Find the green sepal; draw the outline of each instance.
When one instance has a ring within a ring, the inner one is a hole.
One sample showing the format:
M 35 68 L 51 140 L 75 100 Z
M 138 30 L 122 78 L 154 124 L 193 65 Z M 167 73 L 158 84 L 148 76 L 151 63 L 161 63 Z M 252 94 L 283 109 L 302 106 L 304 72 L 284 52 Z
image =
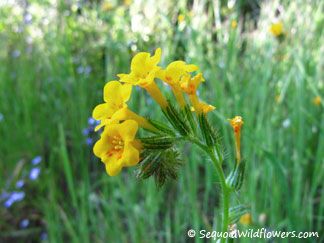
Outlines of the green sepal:
M 162 152 L 155 152 L 157 153 L 152 153 L 145 155 L 144 156 L 144 157 L 140 163 L 140 166 L 138 170 L 137 171 L 137 177 L 139 178 L 146 179 L 150 177 L 154 172 L 157 166 L 159 166 L 159 164 L 161 161 L 162 156 Z
M 190 106 L 188 104 L 184 107 L 184 111 L 186 119 L 188 120 L 192 129 L 194 135 L 197 135 L 197 132 L 196 123 L 194 119 L 194 117 L 191 110 Z
M 139 167 L 136 172 L 137 178 L 146 179 L 152 176 L 154 176 L 157 187 L 161 187 L 165 182 L 167 178 L 173 179 L 177 179 L 179 167 L 183 165 L 183 161 L 180 156 L 180 153 L 174 148 L 170 148 L 165 150 L 146 150 L 141 154 L 142 160 Z
M 190 134 L 190 128 L 183 114 L 176 110 L 170 102 L 168 102 L 168 106 L 163 111 L 164 114 L 171 124 L 181 135 L 186 136 L 189 134 Z
M 161 132 L 161 133 L 166 134 L 173 136 L 176 136 L 175 132 L 168 126 L 163 123 L 160 122 L 149 118 L 147 118 L 147 119 L 152 126 L 153 126 Z
M 215 131 L 210 124 L 208 120 L 206 115 L 202 112 L 199 116 L 199 123 L 201 130 L 201 132 L 207 146 L 212 147 L 216 145 L 217 143 L 217 136 Z
M 240 206 L 231 207 L 229 210 L 229 224 L 234 224 L 238 222 L 242 216 L 249 212 L 248 208 L 247 207 L 243 205 L 238 205 Z
M 227 176 L 226 182 L 229 187 L 234 190 L 238 190 L 237 191 L 241 189 L 244 179 L 245 169 L 246 161 L 245 159 L 241 160 L 238 166 L 237 167 L 236 162 L 234 168 L 228 177 Z
M 150 136 L 152 137 L 140 138 L 140 140 L 142 144 L 145 149 L 149 149 L 153 150 L 160 149 L 160 150 L 167 149 L 173 146 L 174 142 L 174 137 L 166 136 Z

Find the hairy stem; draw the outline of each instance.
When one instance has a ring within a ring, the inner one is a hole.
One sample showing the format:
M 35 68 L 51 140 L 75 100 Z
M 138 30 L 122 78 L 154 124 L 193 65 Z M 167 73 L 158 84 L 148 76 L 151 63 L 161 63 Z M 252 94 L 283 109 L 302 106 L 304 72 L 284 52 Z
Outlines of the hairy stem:
M 229 189 L 227 186 L 225 176 L 223 170 L 221 166 L 221 161 L 218 160 L 215 155 L 212 149 L 203 144 L 197 139 L 192 137 L 188 137 L 187 139 L 197 145 L 207 153 L 213 162 L 219 178 L 221 182 L 221 184 L 223 195 L 223 218 L 222 231 L 223 233 L 228 231 L 229 215 Z M 222 243 L 226 241 L 226 238 L 223 237 L 221 240 Z
M 208 153 L 214 164 L 217 172 L 220 179 L 223 193 L 223 220 L 222 233 L 227 232 L 228 228 L 229 214 L 229 189 L 227 186 L 225 177 L 220 163 L 216 158 L 213 152 L 211 151 L 205 151 Z M 223 237 L 221 240 L 222 243 L 226 241 L 227 240 Z

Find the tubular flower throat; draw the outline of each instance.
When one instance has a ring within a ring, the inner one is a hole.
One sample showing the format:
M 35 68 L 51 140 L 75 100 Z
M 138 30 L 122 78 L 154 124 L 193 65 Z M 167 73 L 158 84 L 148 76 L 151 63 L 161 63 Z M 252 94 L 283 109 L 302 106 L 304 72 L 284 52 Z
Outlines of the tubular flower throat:
M 190 74 L 187 74 L 183 75 L 180 81 L 181 89 L 186 93 L 187 93 L 197 115 L 199 115 L 202 111 L 201 106 L 200 108 L 199 100 L 197 94 L 197 88 L 200 83 L 205 81 L 202 76 L 202 73 L 199 73 L 199 74 L 195 76 L 192 79 Z
M 202 110 L 205 115 L 209 112 L 215 109 L 217 107 L 215 107 L 211 105 L 209 105 L 201 101 L 199 101 L 199 104 Z M 191 111 L 195 111 L 195 108 L 193 107 L 191 107 Z
M 93 118 L 102 122 L 95 128 L 95 132 L 103 126 L 110 124 L 114 124 L 118 123 L 123 120 L 130 119 L 134 120 L 142 127 L 146 129 L 156 131 L 156 129 L 144 118 L 129 110 L 126 103 L 129 99 L 131 95 L 132 88 L 132 84 L 126 84 L 122 85 L 119 81 L 111 81 L 106 84 L 104 88 L 104 100 L 106 103 L 96 106 L 93 112 Z
M 239 164 L 241 160 L 240 143 L 241 131 L 241 127 L 243 123 L 242 117 L 240 116 L 236 116 L 232 119 L 228 119 L 228 120 L 231 124 L 234 130 L 235 137 L 235 141 L 237 157 L 237 164 Z
M 186 103 L 183 96 L 180 85 L 180 80 L 181 76 L 188 73 L 189 72 L 193 72 L 199 69 L 196 65 L 189 64 L 188 66 L 184 61 L 175 61 L 171 63 L 170 63 L 165 70 L 161 70 L 157 72 L 156 77 L 160 79 L 166 83 L 170 85 L 180 107 L 182 108 L 184 107 Z
M 163 109 L 167 106 L 167 102 L 163 96 L 157 85 L 155 84 L 154 79 L 156 77 L 156 73 L 162 68 L 156 65 L 160 62 L 161 54 L 161 49 L 158 47 L 154 55 L 155 56 L 150 57 L 150 53 L 145 52 L 141 52 L 135 55 L 131 62 L 131 72 L 128 74 L 119 74 L 117 75 L 120 79 L 121 82 L 137 85 L 141 87 L 146 89 L 151 96 L 156 100 Z
M 121 169 L 128 166 L 135 166 L 139 161 L 139 144 L 134 139 L 138 129 L 138 124 L 133 120 L 128 120 L 120 124 L 112 124 L 105 127 L 104 131 L 101 135 L 101 138 L 98 140 L 93 149 L 95 155 L 100 158 L 103 163 L 105 164 L 107 173 L 111 176 L 114 176 L 120 173 Z

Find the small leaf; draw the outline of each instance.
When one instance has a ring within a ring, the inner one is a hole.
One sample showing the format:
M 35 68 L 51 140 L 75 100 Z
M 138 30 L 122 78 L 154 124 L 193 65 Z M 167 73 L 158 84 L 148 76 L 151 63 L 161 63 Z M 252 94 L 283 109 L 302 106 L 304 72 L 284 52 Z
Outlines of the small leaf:
M 233 170 L 227 178 L 226 180 L 227 184 L 231 189 L 239 191 L 242 186 L 244 180 L 245 168 L 246 161 L 245 159 L 241 161 L 237 167 L 236 163 L 235 166 Z
M 171 124 L 181 135 L 186 136 L 190 133 L 190 128 L 187 121 L 184 116 L 184 115 L 177 111 L 169 102 L 169 104 L 165 111 L 163 111 L 164 114 Z
M 229 211 L 229 224 L 233 224 L 239 221 L 241 217 L 245 214 L 249 212 L 248 208 L 247 207 L 243 205 L 238 205 L 240 206 L 231 207 Z
M 160 122 L 152 119 L 147 118 L 147 119 L 150 123 L 152 125 L 156 128 L 163 133 L 168 134 L 172 136 L 176 136 L 175 132 L 168 126 L 163 123 Z
M 185 110 L 184 111 L 186 119 L 188 120 L 192 129 L 194 135 L 197 135 L 197 132 L 196 123 L 194 119 L 194 117 L 191 110 L 189 105 L 188 104 L 185 106 Z
M 140 138 L 141 143 L 142 143 L 144 148 L 147 149 L 167 149 L 173 146 L 174 140 L 174 138 L 173 137 L 165 136 L 151 136 L 153 137 Z

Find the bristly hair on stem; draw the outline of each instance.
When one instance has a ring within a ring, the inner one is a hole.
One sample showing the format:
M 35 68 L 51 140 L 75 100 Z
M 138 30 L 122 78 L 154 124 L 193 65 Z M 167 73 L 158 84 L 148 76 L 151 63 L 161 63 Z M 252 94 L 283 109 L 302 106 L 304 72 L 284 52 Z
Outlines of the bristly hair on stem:
M 168 105 L 164 111 L 163 109 L 163 112 L 165 116 L 174 128 L 174 129 L 178 131 L 181 135 L 186 136 L 192 133 L 191 127 L 189 122 L 188 121 L 187 116 L 185 116 L 179 111 L 169 102 L 168 101 Z
M 138 169 L 136 170 L 136 174 L 137 178 L 144 179 L 154 176 L 156 185 L 158 188 L 162 187 L 165 182 L 168 178 L 175 180 L 178 178 L 178 170 L 184 163 L 182 159 L 178 150 L 174 148 L 168 148 L 170 149 L 152 150 L 146 150 L 142 154 L 143 158 L 139 165 Z

